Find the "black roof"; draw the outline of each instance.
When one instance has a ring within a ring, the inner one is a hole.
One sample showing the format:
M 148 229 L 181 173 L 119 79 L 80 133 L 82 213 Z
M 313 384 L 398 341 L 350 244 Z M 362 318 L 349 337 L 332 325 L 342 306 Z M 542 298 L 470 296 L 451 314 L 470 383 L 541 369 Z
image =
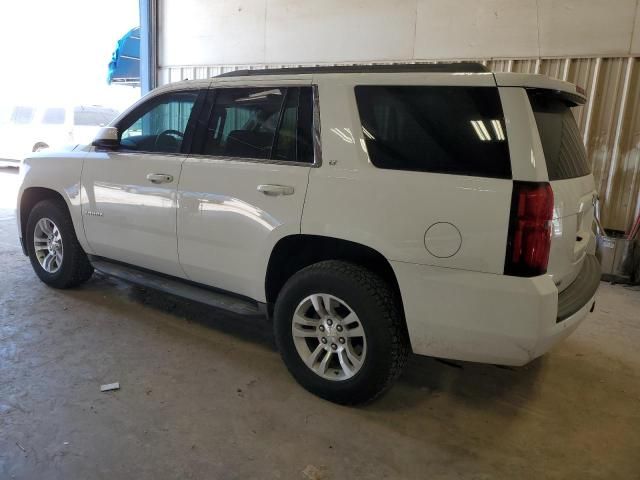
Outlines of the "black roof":
M 452 63 L 394 64 L 368 65 L 323 66 L 287 67 L 289 68 L 272 68 L 248 70 L 241 70 L 226 72 L 216 77 L 233 77 L 267 75 L 298 74 L 346 73 L 485 73 L 490 71 L 485 66 L 480 63 L 466 62 Z

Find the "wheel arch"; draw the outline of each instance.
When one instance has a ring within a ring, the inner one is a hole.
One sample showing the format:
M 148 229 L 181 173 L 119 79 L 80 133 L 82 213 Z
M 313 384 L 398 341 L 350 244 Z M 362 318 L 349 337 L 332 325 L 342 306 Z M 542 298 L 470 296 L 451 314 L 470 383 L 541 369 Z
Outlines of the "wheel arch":
M 339 260 L 352 262 L 368 268 L 379 275 L 390 285 L 398 300 L 401 312 L 404 319 L 404 310 L 398 282 L 394 270 L 386 257 L 376 250 L 366 245 L 338 238 L 304 234 L 297 234 L 284 237 L 278 241 L 272 250 L 267 267 L 265 278 L 265 297 L 271 314 L 279 292 L 290 277 L 300 270 L 312 264 L 325 260 Z
M 31 211 L 36 204 L 43 200 L 51 199 L 61 201 L 69 210 L 69 206 L 63 195 L 53 189 L 42 187 L 27 187 L 22 193 L 19 206 L 19 217 L 21 237 L 23 237 L 22 245 L 23 253 L 27 256 L 26 246 L 24 239 L 28 218 Z
M 33 153 L 37 152 L 40 148 L 49 148 L 49 146 L 47 142 L 43 141 L 36 141 L 32 147 L 32 151 Z

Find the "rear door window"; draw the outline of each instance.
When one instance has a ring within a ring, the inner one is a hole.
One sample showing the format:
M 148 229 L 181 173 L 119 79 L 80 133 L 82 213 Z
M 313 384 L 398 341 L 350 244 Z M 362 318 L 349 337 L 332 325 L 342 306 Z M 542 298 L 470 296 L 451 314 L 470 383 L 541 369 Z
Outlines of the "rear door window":
M 550 181 L 568 179 L 580 177 L 591 174 L 585 149 L 580 132 L 571 109 L 572 103 L 553 92 L 541 90 L 529 90 L 528 94 L 536 121 L 545 157 L 548 174 Z
M 497 88 L 491 87 L 413 86 L 356 86 L 355 93 L 364 137 L 370 161 L 378 168 L 500 178 L 511 178 L 511 169 L 505 122 Z
M 312 114 L 313 108 L 311 87 L 269 87 L 267 88 L 220 88 L 211 91 L 213 106 L 201 147 L 195 152 L 213 156 L 313 163 L 312 134 Z

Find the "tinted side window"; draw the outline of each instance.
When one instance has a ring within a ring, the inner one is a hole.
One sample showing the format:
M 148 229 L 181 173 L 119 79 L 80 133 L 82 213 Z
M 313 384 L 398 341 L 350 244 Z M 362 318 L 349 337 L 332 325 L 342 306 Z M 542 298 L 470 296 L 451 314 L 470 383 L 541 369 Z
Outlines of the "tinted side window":
M 287 91 L 285 104 L 280 121 L 280 126 L 275 140 L 271 158 L 276 160 L 295 161 L 296 157 L 297 119 L 299 93 L 299 89 L 292 88 Z
M 14 108 L 11 118 L 11 122 L 17 124 L 28 124 L 32 122 L 35 112 L 35 108 L 19 106 Z
M 45 110 L 42 121 L 43 124 L 64 124 L 66 115 L 65 108 L 49 108 Z
M 74 112 L 74 125 L 81 126 L 102 126 L 106 125 L 117 116 L 117 112 L 115 110 L 107 109 L 102 109 L 87 107 L 75 107 Z
M 589 174 L 590 170 L 585 149 L 579 129 L 569 105 L 566 101 L 553 92 L 537 91 L 529 91 L 529 96 L 538 128 L 546 162 L 549 180 L 560 180 L 581 177 Z
M 205 155 L 274 160 L 309 162 L 313 162 L 312 133 L 312 100 L 310 87 L 294 87 L 286 88 L 271 87 L 267 88 L 221 88 L 214 91 L 215 100 L 201 151 Z
M 511 169 L 504 117 L 497 88 L 489 87 L 392 86 L 359 86 L 354 89 L 369 157 L 373 164 L 379 168 L 501 178 L 511 178 Z
M 301 87 L 299 96 L 298 105 L 297 143 L 297 161 L 301 162 L 314 163 L 313 130 L 313 93 L 311 87 Z
M 178 92 L 168 94 L 152 99 L 124 120 L 120 126 L 122 147 L 126 149 L 149 152 L 177 153 L 181 151 L 183 141 L 193 108 L 198 96 L 198 91 L 192 92 Z
M 251 89 L 247 88 L 221 88 L 216 91 L 215 102 L 208 129 L 203 153 L 207 155 L 264 159 L 270 158 L 286 92 L 284 88 Z
M 310 87 L 296 87 L 287 89 L 286 101 L 271 158 L 276 160 L 295 161 L 309 163 L 313 163 L 313 143 L 312 139 L 313 119 L 313 110 L 312 91 Z

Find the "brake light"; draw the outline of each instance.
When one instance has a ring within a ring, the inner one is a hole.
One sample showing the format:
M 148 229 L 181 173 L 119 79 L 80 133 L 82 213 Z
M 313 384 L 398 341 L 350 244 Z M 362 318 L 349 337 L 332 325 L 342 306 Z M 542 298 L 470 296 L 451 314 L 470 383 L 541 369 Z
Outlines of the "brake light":
M 546 274 L 548 264 L 551 242 L 551 222 L 553 215 L 554 196 L 550 184 L 546 182 L 528 182 L 514 181 L 510 217 L 504 273 L 510 275 L 528 277 Z

